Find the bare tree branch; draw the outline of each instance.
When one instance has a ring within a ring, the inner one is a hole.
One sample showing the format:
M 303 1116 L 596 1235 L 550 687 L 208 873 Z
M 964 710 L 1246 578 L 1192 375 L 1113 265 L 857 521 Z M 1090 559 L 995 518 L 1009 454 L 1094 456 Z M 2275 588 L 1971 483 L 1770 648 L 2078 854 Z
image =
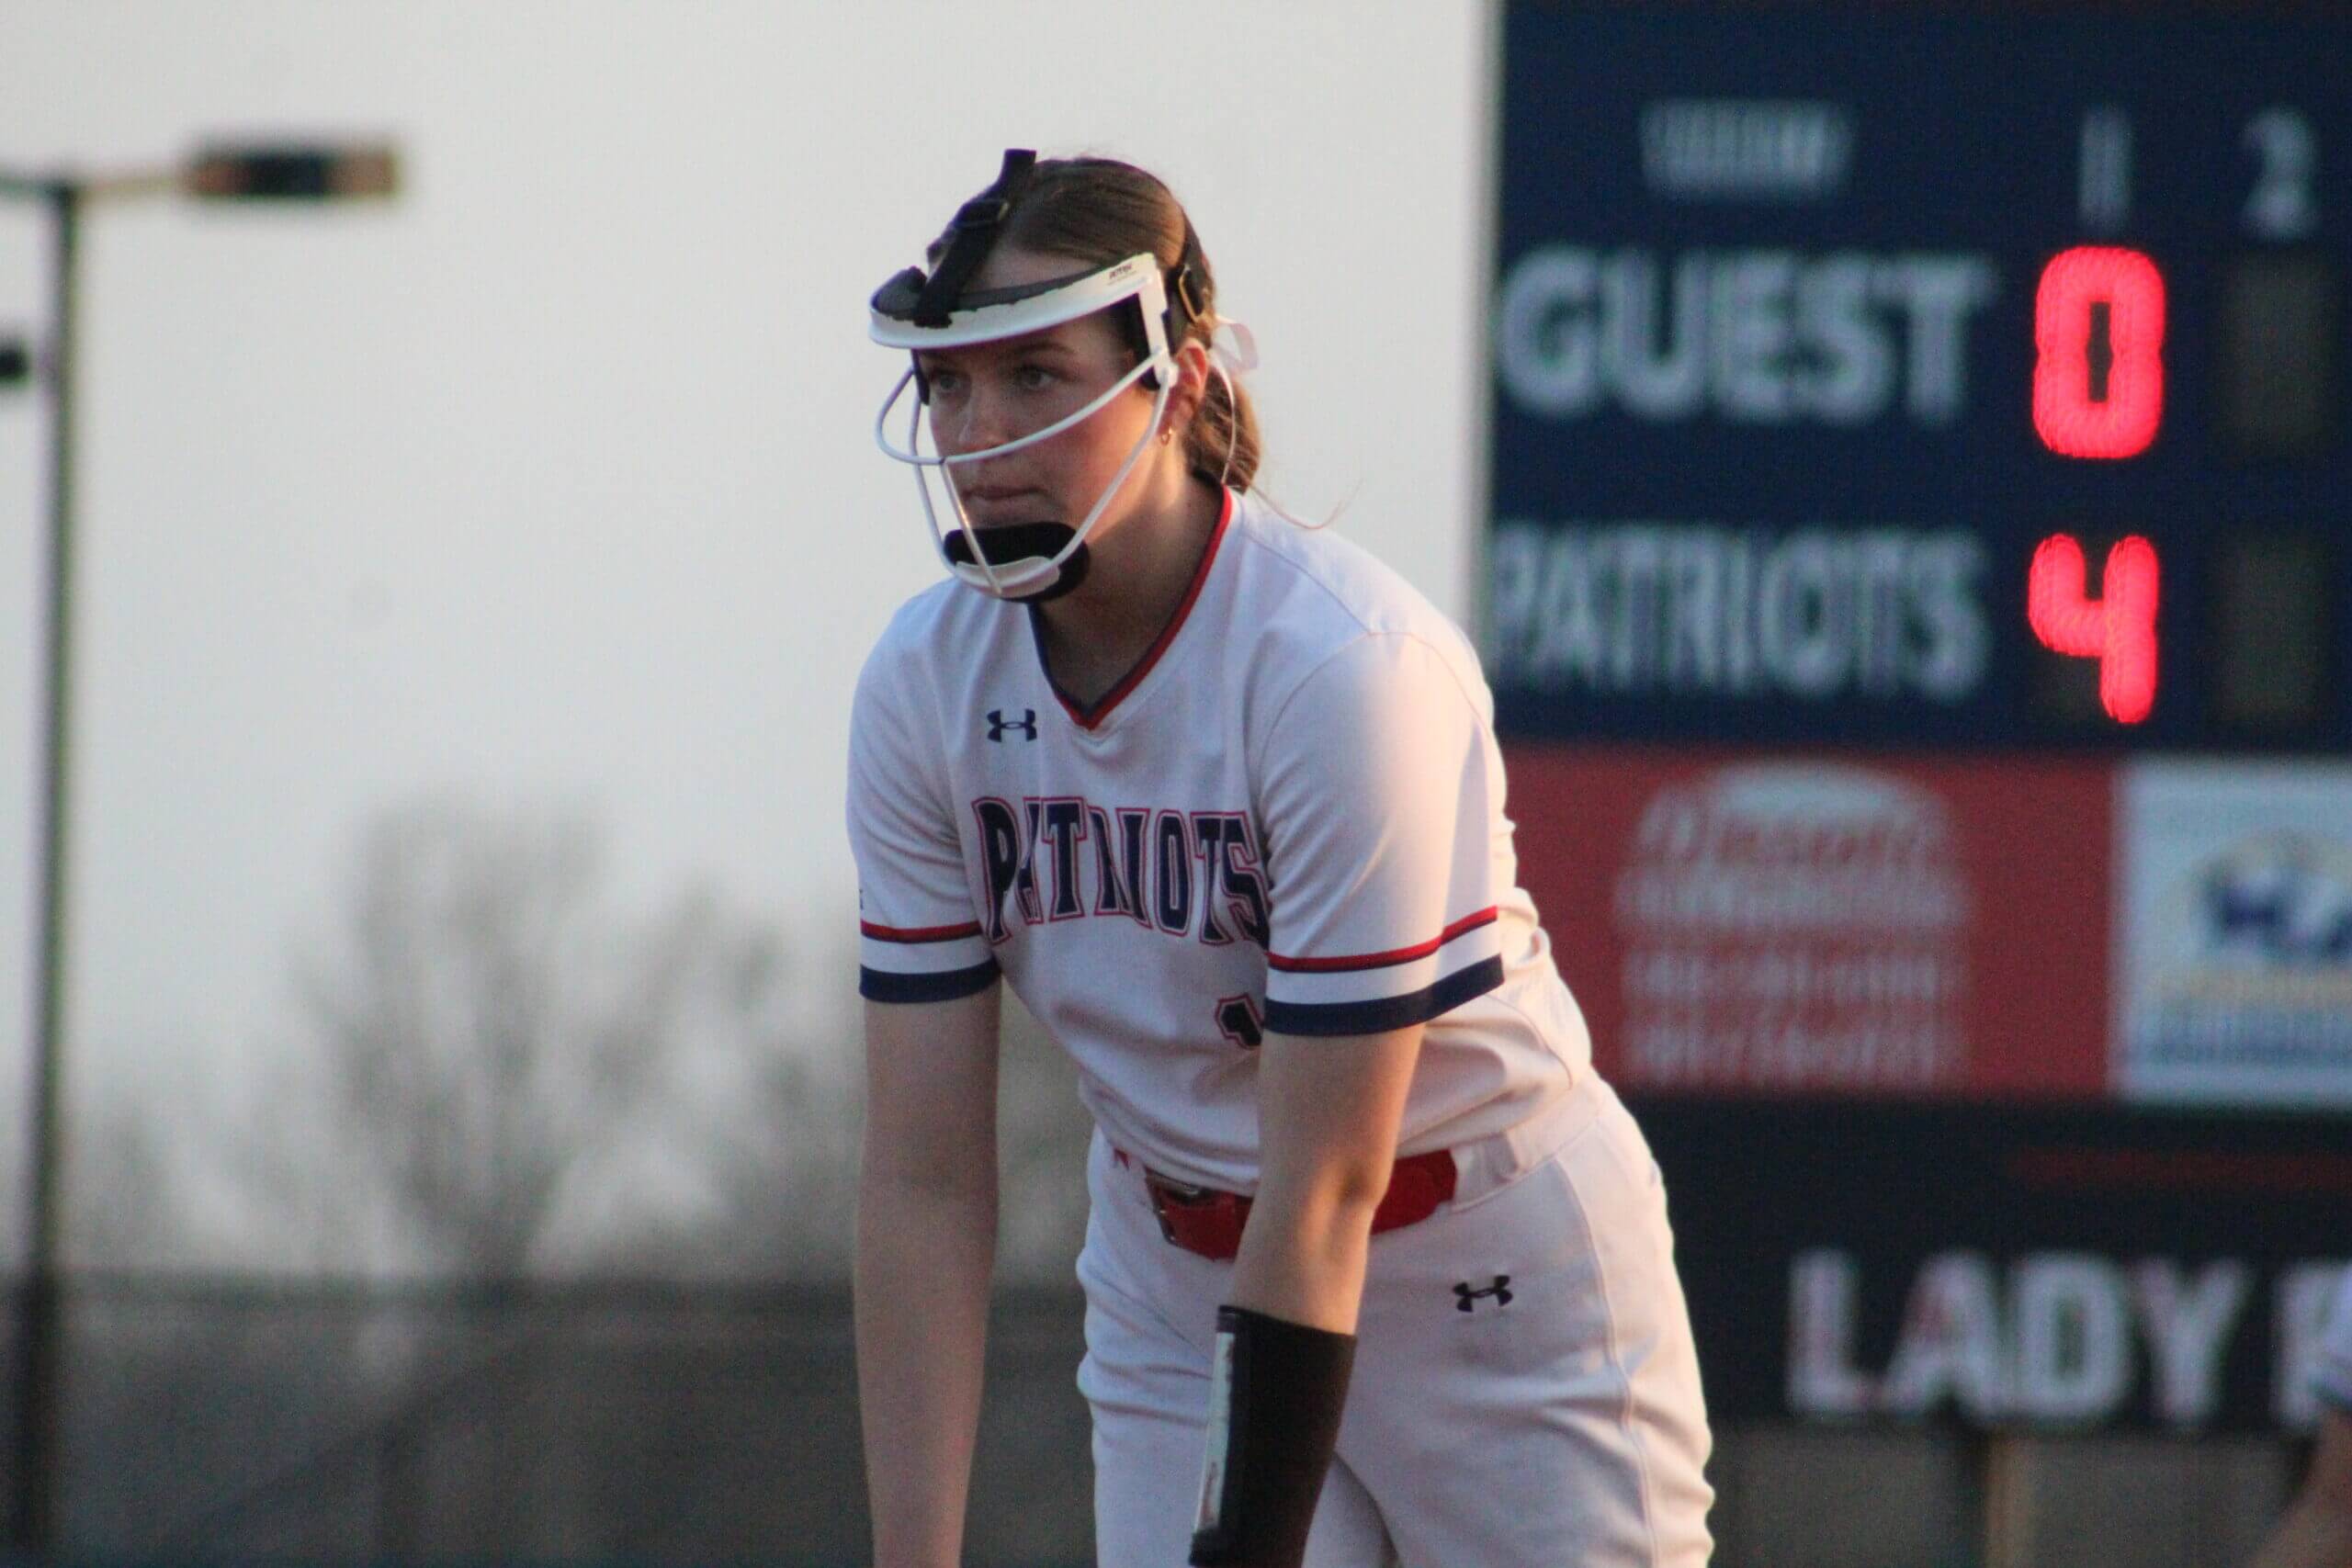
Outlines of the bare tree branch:
M 352 1184 L 405 1246 L 394 1267 L 493 1279 L 624 1260 L 660 1222 L 612 1198 L 650 1168 L 678 1189 L 723 1187 L 711 1161 L 741 1159 L 740 1133 L 713 1134 L 708 1118 L 745 1105 L 745 1089 L 763 1083 L 783 1042 L 774 1004 L 785 968 L 774 931 L 731 914 L 709 893 L 689 890 L 650 921 L 628 922 L 602 907 L 603 864 L 594 829 L 574 817 L 492 812 L 458 802 L 433 801 L 388 813 L 367 829 L 348 878 L 345 919 L 297 961 L 297 987 L 313 1048 L 309 1064 L 325 1137 L 308 1163 L 320 1179 Z M 600 1204 L 605 1217 L 583 1234 L 566 1216 Z M 651 1238 L 654 1253 L 677 1250 L 667 1238 Z M 732 1075 L 725 1092 L 700 1080 Z

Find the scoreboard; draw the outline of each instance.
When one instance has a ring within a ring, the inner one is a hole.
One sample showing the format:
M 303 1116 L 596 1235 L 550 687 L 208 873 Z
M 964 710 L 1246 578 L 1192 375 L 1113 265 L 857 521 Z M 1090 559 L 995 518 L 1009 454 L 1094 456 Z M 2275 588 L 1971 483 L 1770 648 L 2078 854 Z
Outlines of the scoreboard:
M 1487 650 L 1504 724 L 1522 735 L 2321 754 L 2352 750 L 2352 450 L 2345 421 L 2346 263 L 2352 258 L 2352 92 L 2344 24 L 2229 17 L 1600 9 L 1520 6 L 1508 11 L 1493 335 L 1494 452 Z
M 2352 444 L 2345 393 L 2352 194 L 2352 21 L 2122 11 L 1581 7 L 1525 3 L 1505 11 L 1490 336 L 1491 461 L 1483 646 L 1526 833 L 1521 852 L 1616 1074 L 1632 1088 L 2352 1105 Z
M 2264 1427 L 2309 1419 L 2301 1368 L 2352 1224 L 2352 15 L 2123 6 L 1945 7 L 1521 4 L 1503 8 L 1488 310 L 1488 454 L 1482 645 L 1510 773 L 1522 874 L 1592 1028 L 1599 1067 L 1635 1101 L 1677 1193 L 1677 1230 L 1713 1394 L 1724 1414 Z M 2167 1310 L 2195 1300 L 2205 1315 L 2194 1369 Z

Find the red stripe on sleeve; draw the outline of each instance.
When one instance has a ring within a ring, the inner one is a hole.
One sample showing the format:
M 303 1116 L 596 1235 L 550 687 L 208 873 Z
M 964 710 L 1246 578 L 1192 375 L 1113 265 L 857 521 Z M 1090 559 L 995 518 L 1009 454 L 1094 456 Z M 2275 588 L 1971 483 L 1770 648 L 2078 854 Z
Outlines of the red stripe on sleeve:
M 862 936 L 881 942 L 901 943 L 922 943 L 955 940 L 978 935 L 981 928 L 977 921 L 959 925 L 925 928 L 892 928 L 862 919 L 860 926 Z
M 1269 967 L 1288 973 L 1324 973 L 1364 970 L 1410 962 L 1427 956 L 1463 934 L 1497 920 L 1498 908 L 1490 906 L 1448 925 L 1435 939 L 1408 947 L 1378 953 L 1323 958 L 1296 958 L 1268 953 Z

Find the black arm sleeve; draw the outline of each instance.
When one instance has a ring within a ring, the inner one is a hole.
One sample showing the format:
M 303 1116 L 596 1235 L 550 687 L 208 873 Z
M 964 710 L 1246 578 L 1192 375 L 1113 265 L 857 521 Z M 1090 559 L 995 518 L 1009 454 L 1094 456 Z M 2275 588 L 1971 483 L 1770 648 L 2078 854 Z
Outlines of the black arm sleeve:
M 1219 1308 L 1201 1506 L 1189 1560 L 1197 1568 L 1298 1568 L 1333 1451 L 1350 1378 L 1355 1338 L 1227 1304 Z

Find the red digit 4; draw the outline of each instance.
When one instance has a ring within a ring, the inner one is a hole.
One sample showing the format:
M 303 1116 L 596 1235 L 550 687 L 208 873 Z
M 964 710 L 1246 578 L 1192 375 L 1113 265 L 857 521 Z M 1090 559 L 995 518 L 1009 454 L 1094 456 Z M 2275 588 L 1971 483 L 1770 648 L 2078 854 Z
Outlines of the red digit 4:
M 2153 544 L 2137 535 L 2119 540 L 2109 551 L 2104 567 L 2101 598 L 2089 599 L 2086 586 L 2086 560 L 2080 543 L 2071 535 L 2056 534 L 2043 540 L 2035 552 L 2029 573 L 2028 615 L 2032 631 L 2043 645 L 2063 655 L 2099 660 L 2101 703 L 2107 713 L 2120 723 L 2137 724 L 2152 711 L 2157 679 L 2158 557 Z

